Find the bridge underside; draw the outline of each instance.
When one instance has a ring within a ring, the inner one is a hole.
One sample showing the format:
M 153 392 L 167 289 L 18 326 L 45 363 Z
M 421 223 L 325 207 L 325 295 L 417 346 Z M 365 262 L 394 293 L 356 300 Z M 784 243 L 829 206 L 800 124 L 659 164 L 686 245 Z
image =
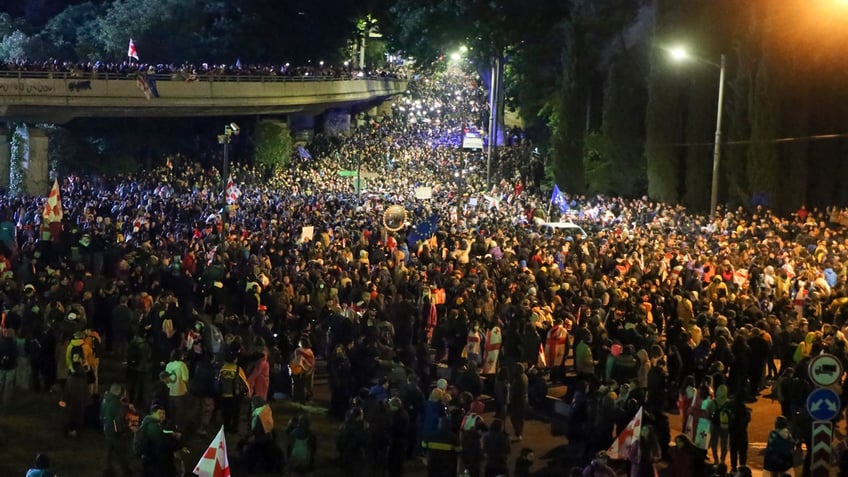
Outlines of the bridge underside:
M 40 123 L 64 124 L 76 118 L 111 118 L 158 117 L 162 118 L 171 117 L 211 117 L 218 116 L 271 115 L 296 114 L 319 115 L 330 107 L 343 109 L 370 104 L 359 101 L 355 102 L 338 102 L 326 105 L 276 106 L 264 106 L 258 105 L 185 107 L 161 106 L 154 105 L 139 107 L 89 107 L 81 108 L 62 106 L 14 106 L 6 105 L 0 106 L 0 118 L 5 118 L 10 120 Z M 374 101 L 378 102 L 386 98 L 376 98 Z

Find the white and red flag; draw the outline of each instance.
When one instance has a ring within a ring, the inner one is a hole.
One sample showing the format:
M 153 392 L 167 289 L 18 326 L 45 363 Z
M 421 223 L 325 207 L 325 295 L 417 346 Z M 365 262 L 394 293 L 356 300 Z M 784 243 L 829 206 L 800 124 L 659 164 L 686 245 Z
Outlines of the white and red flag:
M 62 221 L 63 215 L 58 180 L 54 178 L 54 183 L 45 204 L 43 216 L 45 224 L 48 224 Z
M 226 196 L 227 204 L 231 205 L 237 203 L 239 199 L 240 195 L 240 191 L 234 182 L 231 176 L 228 179 L 226 190 Z
M 131 38 L 130 38 L 128 46 L 127 56 L 134 59 L 138 61 L 139 59 L 135 44 L 133 39 Z
M 613 442 L 607 451 L 608 458 L 615 459 L 627 460 L 631 459 L 634 446 L 638 446 L 641 433 L 643 411 L 641 406 L 637 413 L 626 427 Z
M 224 430 L 223 425 L 192 472 L 199 477 L 231 477 L 228 460 Z

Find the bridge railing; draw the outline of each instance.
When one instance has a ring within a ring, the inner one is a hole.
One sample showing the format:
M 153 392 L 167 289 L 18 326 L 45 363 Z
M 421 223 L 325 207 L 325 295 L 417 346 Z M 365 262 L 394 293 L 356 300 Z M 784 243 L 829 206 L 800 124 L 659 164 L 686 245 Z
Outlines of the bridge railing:
M 193 82 L 197 81 L 218 82 L 266 82 L 270 83 L 283 82 L 305 82 L 365 79 L 373 80 L 377 79 L 392 80 L 399 79 L 392 77 L 347 75 L 343 76 L 325 75 L 264 75 L 260 74 L 230 75 L 206 74 L 191 75 L 184 73 L 166 73 L 164 74 L 146 74 L 146 78 L 158 81 L 172 81 Z M 43 79 L 81 81 L 92 80 L 123 81 L 135 81 L 139 73 L 135 72 L 122 73 L 110 72 L 81 72 L 49 71 L 0 70 L 0 78 L 19 79 Z

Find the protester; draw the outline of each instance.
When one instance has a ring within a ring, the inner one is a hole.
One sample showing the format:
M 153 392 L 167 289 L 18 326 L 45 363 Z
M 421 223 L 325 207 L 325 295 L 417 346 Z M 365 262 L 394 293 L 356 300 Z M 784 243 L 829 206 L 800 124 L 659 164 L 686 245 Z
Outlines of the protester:
M 746 464 L 744 424 L 731 411 L 725 434 L 719 405 L 755 400 L 771 372 L 769 355 L 781 360 L 781 380 L 773 386 L 785 416 L 801 415 L 811 384 L 805 373 L 809 358 L 824 350 L 845 359 L 848 235 L 827 222 L 843 211 L 807 209 L 804 216 L 781 217 L 764 206 L 720 210 L 711 218 L 645 198 L 551 195 L 544 184 L 544 168 L 520 130 L 507 131 L 507 144 L 500 147 L 491 184 L 484 180 L 485 158 L 482 154 L 457 154 L 463 136 L 484 124 L 486 93 L 475 78 L 452 71 L 411 82 L 409 91 L 377 115 L 359 115 L 348 136 L 317 135 L 295 150 L 283 175 L 233 163 L 229 169 L 240 194 L 230 207 L 221 193 L 220 156 L 168 156 L 165 166 L 119 177 L 66 176 L 59 179 L 64 218 L 51 226 L 43 223 L 43 199 L 0 196 L 0 210 L 16 224 L 19 254 L 3 256 L 11 271 L 1 277 L 6 320 L 0 341 L 0 398 L 9 412 L 21 338 L 39 383 L 61 382 L 70 370 L 67 386 L 78 391 L 81 371 L 95 388 L 99 360 L 126 360 L 127 392 L 132 403 L 149 408 L 152 386 L 167 366 L 191 369 L 191 380 L 179 379 L 200 402 L 200 429 L 207 430 L 215 410 L 221 410 L 227 431 L 239 430 L 242 397 L 310 399 L 316 360 L 325 357 L 332 395 L 330 413 L 339 420 L 349 416 L 340 432 L 352 439 L 370 436 L 367 424 L 381 422 L 397 440 L 405 427 L 374 411 L 374 404 L 397 395 L 409 416 L 407 457 L 438 434 L 442 417 L 457 431 L 470 403 L 459 394 L 492 395 L 498 420 L 511 417 L 515 438 L 522 437 L 525 414 L 538 410 L 537 385 L 548 367 L 560 381 L 568 380 L 568 438 L 575 464 L 583 468 L 640 407 L 666 411 L 676 394 L 689 441 L 671 449 L 672 460 L 700 465 L 714 435 L 719 461 L 729 440 L 732 467 Z M 5 66 L 16 71 L 64 71 L 76 75 L 135 74 L 136 65 L 33 65 L 16 61 Z M 297 74 L 277 68 L 155 66 L 158 75 Z M 345 438 L 337 447 L 352 475 L 372 467 L 377 454 Z M 588 231 L 585 235 L 542 230 L 537 222 L 571 220 Z M 99 356 L 96 336 L 112 336 L 116 357 Z M 186 394 L 160 381 L 160 406 Z M 383 222 L 398 206 L 404 210 L 398 229 Z M 398 468 L 398 448 L 389 445 L 385 465 Z M 374 172 L 356 183 L 338 171 Z M 662 441 L 670 439 L 658 420 L 653 434 Z M 535 364 L 531 393 L 525 374 Z M 588 419 L 594 410 L 603 410 L 605 420 Z M 214 369 L 223 359 L 227 381 Z M 168 361 L 175 349 L 184 354 L 183 360 Z

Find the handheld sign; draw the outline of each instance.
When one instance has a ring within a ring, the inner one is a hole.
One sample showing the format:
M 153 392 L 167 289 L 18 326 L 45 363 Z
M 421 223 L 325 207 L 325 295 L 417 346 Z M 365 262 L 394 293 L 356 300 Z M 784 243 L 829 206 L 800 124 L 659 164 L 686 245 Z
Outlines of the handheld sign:
M 813 382 L 820 387 L 827 387 L 832 385 L 839 380 L 843 373 L 843 369 L 842 364 L 837 357 L 831 354 L 821 354 L 810 360 L 808 374 Z

